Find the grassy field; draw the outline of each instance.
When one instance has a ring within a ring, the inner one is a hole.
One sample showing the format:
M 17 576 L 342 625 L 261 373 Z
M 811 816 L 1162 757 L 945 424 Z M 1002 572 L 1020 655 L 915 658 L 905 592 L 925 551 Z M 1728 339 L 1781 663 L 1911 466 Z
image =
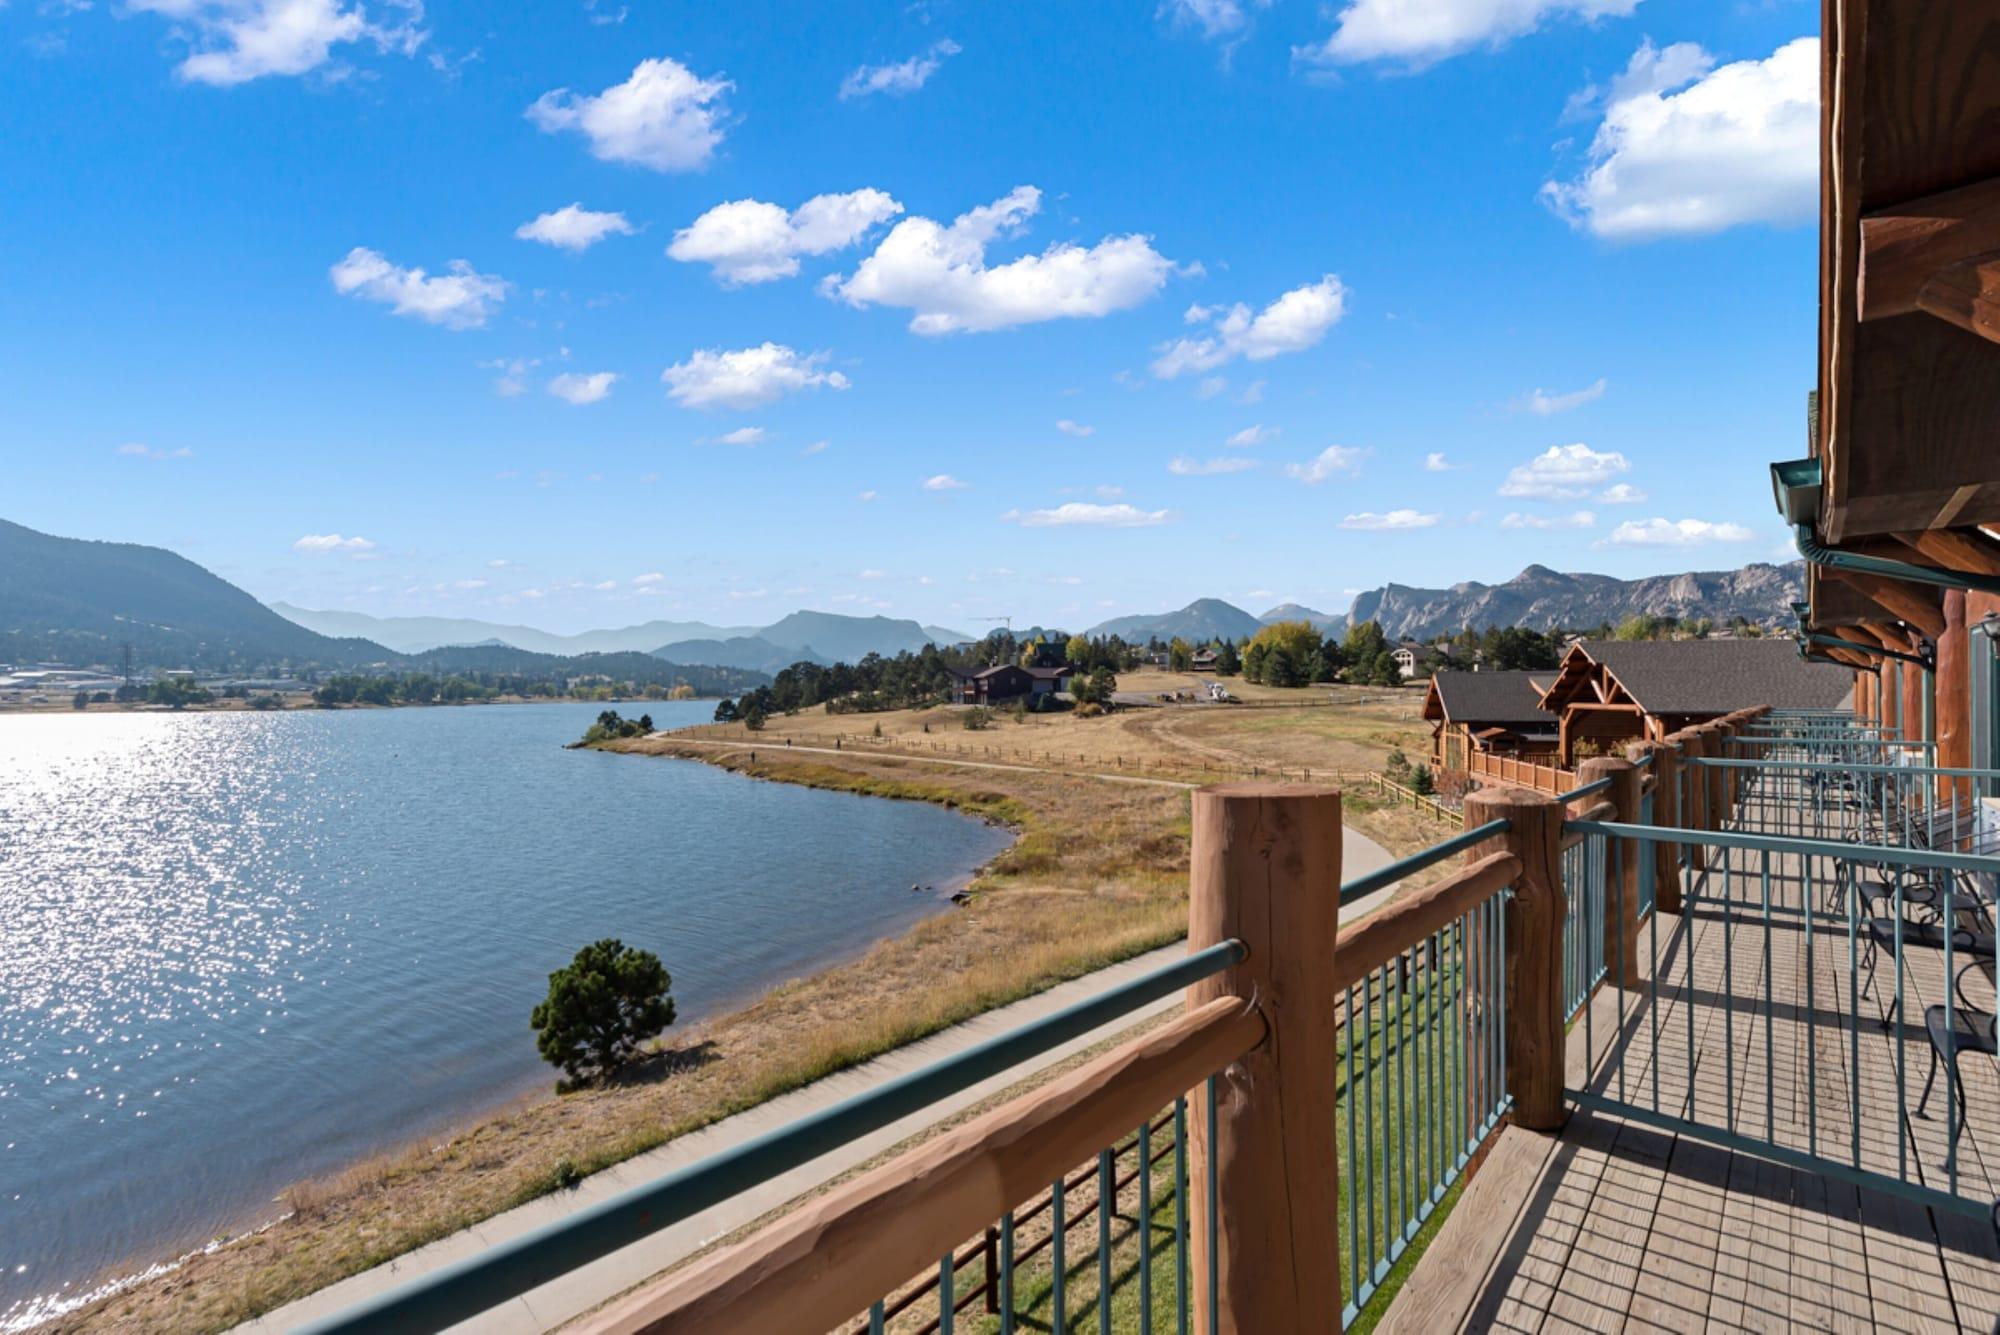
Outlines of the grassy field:
M 762 733 L 712 727 L 696 730 L 717 747 L 659 737 L 606 744 L 636 755 L 686 756 L 774 780 L 950 806 L 1013 827 L 1017 841 L 973 882 L 970 902 L 835 968 L 783 985 L 744 1010 L 672 1036 L 670 1046 L 618 1087 L 527 1101 L 443 1141 L 414 1145 L 287 1192 L 288 1218 L 190 1261 L 170 1274 L 70 1314 L 52 1329 L 213 1330 L 228 1327 L 718 1119 L 988 1009 L 1181 937 L 1185 933 L 1189 795 L 1179 783 L 1108 783 L 1099 775 L 1169 772 L 1189 782 L 1258 770 L 1377 769 L 1392 745 L 1419 757 L 1428 744 L 1416 693 L 1317 688 L 1310 692 L 1257 692 L 1294 708 L 1191 706 L 1123 711 L 1101 718 L 999 714 L 989 729 L 965 732 L 960 709 L 840 716 L 814 711 L 772 721 Z M 1415 851 L 1449 830 L 1434 819 L 1351 793 L 1345 818 L 1395 852 Z M 1169 673 L 1138 673 L 1120 686 L 1150 692 L 1177 689 Z M 973 764 L 943 765 L 945 743 L 966 747 Z

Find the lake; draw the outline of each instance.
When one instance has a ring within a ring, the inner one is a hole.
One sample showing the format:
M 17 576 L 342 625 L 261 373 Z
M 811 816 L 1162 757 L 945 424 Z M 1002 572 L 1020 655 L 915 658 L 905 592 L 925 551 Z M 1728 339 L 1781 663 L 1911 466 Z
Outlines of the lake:
M 671 972 L 682 1024 L 751 999 L 773 984 L 854 954 L 943 906 L 946 892 L 1008 844 L 1007 832 L 938 808 L 760 782 L 693 762 L 566 751 L 602 706 L 555 703 L 341 712 L 32 716 L 0 719 L 0 1328 L 74 1295 L 107 1265 L 175 1256 L 223 1231 L 278 1214 L 273 1198 L 287 1184 L 429 1134 L 551 1082 L 527 1022 L 549 974 L 586 942 L 609 935 L 657 952 Z M 705 721 L 712 703 L 644 704 L 660 727 Z

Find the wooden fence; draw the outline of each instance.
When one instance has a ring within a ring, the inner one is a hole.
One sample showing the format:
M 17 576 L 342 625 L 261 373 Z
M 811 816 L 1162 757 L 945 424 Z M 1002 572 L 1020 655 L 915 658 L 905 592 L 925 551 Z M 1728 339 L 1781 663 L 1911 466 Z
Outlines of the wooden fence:
M 1555 795 L 1574 789 L 1579 784 L 1576 772 L 1558 767 L 1536 763 L 1498 754 L 1474 751 L 1465 755 L 1463 767 L 1468 774 Z

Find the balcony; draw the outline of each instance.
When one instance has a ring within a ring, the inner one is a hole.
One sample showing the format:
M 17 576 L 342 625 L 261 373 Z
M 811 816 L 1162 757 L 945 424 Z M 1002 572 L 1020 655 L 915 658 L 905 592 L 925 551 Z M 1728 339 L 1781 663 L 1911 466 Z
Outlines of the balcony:
M 1182 1007 L 1098 1055 L 792 1208 L 746 1237 L 671 1269 L 580 1319 L 588 1331 L 1257 1331 L 1865 1326 L 1987 1329 L 2000 1305 L 2000 1261 L 1989 1211 L 2000 1190 L 2000 1083 L 1989 1043 L 1997 1000 L 1989 903 L 2000 872 L 1978 799 L 2000 772 L 1940 769 L 1889 731 L 1832 713 L 1779 715 L 1760 708 L 1583 764 L 1579 787 L 1558 795 L 1497 786 L 1468 796 L 1464 834 L 1339 889 L 1339 793 L 1319 787 L 1236 784 L 1196 794 L 1188 957 L 1102 995 L 322 1322 L 316 1330 L 432 1330 L 467 1320 L 651 1235 L 1056 1045 L 1179 994 Z M 1452 863 L 1451 875 L 1343 924 L 1340 912 L 1419 870 Z

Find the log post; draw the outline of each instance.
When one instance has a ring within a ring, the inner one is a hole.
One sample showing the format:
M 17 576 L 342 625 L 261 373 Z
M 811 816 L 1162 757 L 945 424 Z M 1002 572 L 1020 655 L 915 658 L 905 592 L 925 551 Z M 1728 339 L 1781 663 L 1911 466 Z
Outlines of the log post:
M 1523 871 L 1505 908 L 1506 1081 L 1514 1102 L 1514 1123 L 1530 1130 L 1558 1130 L 1566 1118 L 1563 1090 L 1564 1062 L 1563 935 L 1566 905 L 1560 858 L 1564 805 L 1551 796 L 1517 788 L 1492 788 L 1467 795 L 1464 814 L 1468 829 L 1502 818 L 1512 823 L 1509 830 L 1480 845 L 1474 856 L 1506 851 L 1518 857 Z
M 1664 741 L 1637 743 L 1628 748 L 1627 755 L 1637 763 L 1650 754 L 1649 771 L 1653 777 L 1651 825 L 1664 829 L 1677 828 L 1680 820 L 1679 805 L 1681 747 L 1677 734 Z M 1655 906 L 1657 912 L 1678 914 L 1682 908 L 1678 845 L 1665 841 L 1655 841 L 1649 853 L 1653 861 Z
M 1721 831 L 1726 823 L 1727 810 L 1725 789 L 1727 770 L 1721 766 L 1709 766 L 1703 771 L 1705 794 L 1705 828 L 1711 831 Z M 1728 755 L 1727 738 L 1719 721 L 1711 721 L 1701 726 L 1704 742 L 1704 756 L 1721 760 Z
M 1637 960 L 1640 913 L 1640 859 L 1647 854 L 1643 845 L 1635 839 L 1605 840 L 1604 884 L 1607 896 L 1602 932 L 1603 956 L 1610 980 L 1632 988 L 1641 984 Z M 1612 781 L 1607 795 L 1614 807 L 1613 822 L 1639 825 L 1643 775 L 1630 760 L 1603 756 L 1585 762 L 1581 778 L 1587 783 L 1608 777 Z
M 1679 809 L 1681 828 L 1692 831 L 1708 829 L 1706 798 L 1705 770 L 1696 763 L 1684 763 L 1681 768 L 1681 783 Z M 1707 755 L 1707 737 L 1698 729 L 1689 728 L 1675 734 L 1669 740 L 1680 741 L 1684 762 L 1697 762 Z M 1698 841 L 1683 845 L 1686 865 L 1690 871 L 1701 871 L 1705 865 L 1705 847 Z
M 1206 1183 L 1212 1145 L 1215 1176 L 1214 1213 L 1201 1185 L 1192 1190 L 1193 1293 L 1217 1295 L 1218 1326 L 1210 1332 L 1204 1302 L 1196 1301 L 1197 1329 L 1208 1335 L 1239 1335 L 1320 1328 L 1343 1306 L 1337 1257 L 1339 1207 L 1336 1146 L 1337 990 L 1332 979 L 1343 844 L 1339 789 L 1251 782 L 1211 786 L 1193 794 L 1189 945 L 1196 950 L 1233 938 L 1248 947 L 1244 961 L 1187 989 L 1190 1010 L 1227 996 L 1263 1012 L 1268 1038 L 1218 1079 L 1212 1127 L 1204 1094 L 1190 1096 L 1191 1183 Z
M 1971 742 L 1968 716 L 1970 707 L 1969 638 L 1966 626 L 1966 593 L 1962 590 L 1947 590 L 1943 599 L 1945 628 L 1936 645 L 1935 701 L 1936 765 L 1943 768 L 1969 767 L 1971 760 Z M 1937 795 L 1941 800 L 1954 801 L 1960 781 L 1946 776 L 1937 776 Z

